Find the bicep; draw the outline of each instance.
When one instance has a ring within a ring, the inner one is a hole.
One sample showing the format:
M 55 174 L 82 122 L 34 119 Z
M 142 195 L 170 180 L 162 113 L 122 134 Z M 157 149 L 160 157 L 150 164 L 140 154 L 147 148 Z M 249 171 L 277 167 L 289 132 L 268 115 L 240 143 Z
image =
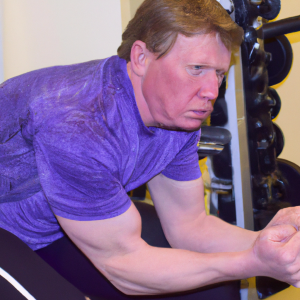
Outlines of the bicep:
M 108 262 L 118 256 L 138 250 L 144 243 L 141 237 L 141 218 L 133 203 L 126 212 L 113 218 L 93 221 L 79 221 L 67 219 L 59 216 L 56 216 L 62 228 L 79 249 L 87 256 L 100 272 L 101 271 L 106 277 L 105 266 L 110 263 Z
M 186 228 L 192 228 L 194 224 L 199 223 L 199 219 L 206 217 L 205 211 L 204 196 L 204 189 L 202 177 L 195 180 L 187 181 L 179 181 L 173 180 L 161 174 L 159 174 L 151 180 L 148 184 L 149 189 L 158 214 L 164 231 L 168 239 L 173 237 L 176 233 L 180 234 L 188 229 Z

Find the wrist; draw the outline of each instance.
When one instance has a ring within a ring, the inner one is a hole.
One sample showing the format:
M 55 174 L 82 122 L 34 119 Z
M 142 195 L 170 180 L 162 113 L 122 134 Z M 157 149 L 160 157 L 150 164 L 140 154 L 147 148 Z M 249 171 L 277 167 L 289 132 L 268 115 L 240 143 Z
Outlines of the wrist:
M 214 267 L 213 268 L 215 272 L 212 273 L 219 274 L 215 276 L 216 281 L 212 282 L 213 283 L 223 281 L 245 279 L 250 278 L 257 275 L 257 268 L 260 268 L 259 263 L 256 258 L 255 254 L 253 253 L 252 249 L 248 249 L 243 251 L 235 252 L 227 252 L 223 253 L 207 254 L 214 259 L 212 261 L 207 263 Z
M 247 276 L 242 278 L 249 278 L 257 276 L 262 276 L 266 275 L 263 273 L 265 273 L 263 268 L 264 266 L 263 262 L 259 259 L 255 252 L 255 249 L 252 245 L 252 247 L 245 251 L 245 257 L 244 255 L 245 260 L 242 262 L 243 266 L 243 269 L 246 271 L 245 274 Z
M 239 252 L 232 253 L 234 257 L 234 262 L 232 263 L 232 267 L 228 270 L 232 273 L 231 276 L 237 276 L 238 279 L 244 279 L 253 277 L 259 275 L 261 275 L 261 263 L 257 258 L 253 250 L 253 247 L 249 248 L 249 249 Z

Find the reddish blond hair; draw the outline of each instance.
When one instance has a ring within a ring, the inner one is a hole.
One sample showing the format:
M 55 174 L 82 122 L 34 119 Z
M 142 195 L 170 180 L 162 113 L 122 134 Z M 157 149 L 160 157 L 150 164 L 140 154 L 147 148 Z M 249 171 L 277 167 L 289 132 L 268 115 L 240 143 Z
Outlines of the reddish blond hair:
M 158 53 L 158 58 L 167 53 L 172 47 L 176 41 L 178 34 L 182 34 L 188 37 L 199 34 L 208 34 L 214 32 L 218 34 L 221 40 L 228 50 L 233 50 L 239 47 L 243 39 L 243 29 L 234 22 L 220 3 L 215 0 L 145 0 L 138 9 L 134 17 L 129 23 L 125 31 L 122 36 L 122 43 L 118 49 L 118 53 L 119 57 L 123 58 L 128 62 L 130 59 L 131 48 L 134 42 L 138 40 L 145 42 L 147 49 L 154 53 Z

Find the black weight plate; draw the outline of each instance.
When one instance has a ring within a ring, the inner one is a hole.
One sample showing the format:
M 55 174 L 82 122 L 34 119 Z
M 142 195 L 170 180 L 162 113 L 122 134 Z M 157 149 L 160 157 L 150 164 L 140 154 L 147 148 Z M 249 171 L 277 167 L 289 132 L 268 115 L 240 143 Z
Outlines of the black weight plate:
M 263 0 L 261 4 L 258 7 L 259 11 L 259 15 L 264 18 L 268 20 L 272 20 L 276 18 L 278 15 L 281 9 L 281 0 Z
M 221 127 L 207 126 L 202 126 L 201 129 L 201 135 L 200 142 L 213 143 L 220 144 L 218 145 L 223 145 L 228 144 L 231 140 L 231 135 L 230 131 L 226 129 Z
M 280 154 L 281 154 L 284 147 L 284 142 L 285 144 L 283 132 L 277 124 L 273 123 L 273 125 L 275 132 L 276 136 L 275 137 L 275 148 L 277 158 Z
M 218 197 L 218 216 L 223 220 L 229 223 L 236 225 L 236 211 L 234 197 L 233 199 L 232 194 L 219 194 Z
M 298 189 L 300 185 L 300 167 L 294 163 L 284 159 L 277 159 L 277 162 L 278 168 L 287 182 L 286 191 L 287 189 L 287 197 L 286 201 L 288 201 L 293 206 L 299 206 L 300 204 L 299 191 Z
M 277 84 L 281 82 L 285 79 L 289 72 L 292 66 L 293 58 L 293 53 L 291 45 L 287 38 L 283 35 L 281 36 L 265 40 L 265 51 L 272 53 L 272 60 L 267 67 L 269 79 L 269 86 Z
M 277 117 L 281 108 L 281 100 L 276 90 L 272 88 L 269 88 L 268 93 L 269 97 L 271 97 L 274 101 L 275 99 L 275 106 L 272 106 L 270 110 L 272 120 Z
M 224 126 L 228 121 L 228 115 L 227 106 L 226 102 L 224 98 L 218 98 L 215 103 L 214 105 L 214 109 L 211 115 L 211 125 L 214 126 Z
M 232 168 L 231 153 L 230 149 L 229 144 L 226 144 L 223 151 L 217 155 L 212 156 L 212 168 L 214 173 L 217 178 L 223 179 L 232 180 Z

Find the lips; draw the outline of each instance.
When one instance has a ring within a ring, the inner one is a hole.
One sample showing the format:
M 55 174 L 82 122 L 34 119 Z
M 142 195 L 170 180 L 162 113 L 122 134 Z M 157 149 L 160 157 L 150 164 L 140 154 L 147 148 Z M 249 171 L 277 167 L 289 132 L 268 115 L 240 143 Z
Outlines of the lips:
M 210 115 L 211 111 L 209 110 L 193 110 L 193 113 L 200 117 L 204 117 L 205 118 Z
M 198 115 L 201 116 L 205 115 L 208 111 L 204 110 L 194 110 L 193 112 Z

